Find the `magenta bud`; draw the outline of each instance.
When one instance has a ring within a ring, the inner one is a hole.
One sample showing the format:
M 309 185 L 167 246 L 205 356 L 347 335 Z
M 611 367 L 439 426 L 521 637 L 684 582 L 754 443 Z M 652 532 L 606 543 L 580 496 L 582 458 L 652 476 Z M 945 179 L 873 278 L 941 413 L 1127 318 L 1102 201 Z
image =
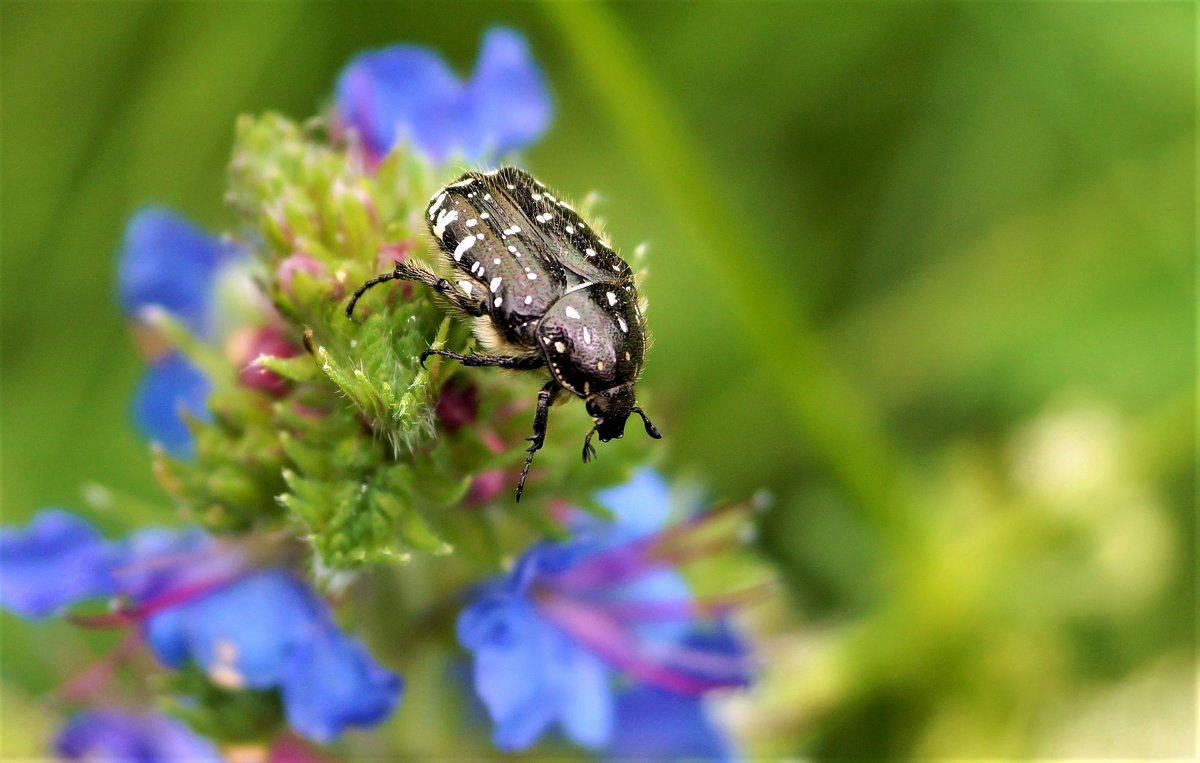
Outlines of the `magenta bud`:
M 300 347 L 288 340 L 279 329 L 269 327 L 244 327 L 234 332 L 226 346 L 227 356 L 234 365 L 239 368 L 239 380 L 245 386 L 265 392 L 273 396 L 281 396 L 288 388 L 288 381 L 259 364 L 258 359 L 264 356 L 286 358 L 298 355 L 301 351 Z
M 442 387 L 435 409 L 439 421 L 448 432 L 453 432 L 476 421 L 478 410 L 478 388 L 473 384 L 462 386 L 450 383 Z
M 490 502 L 507 489 L 510 479 L 508 473 L 502 469 L 497 469 L 478 474 L 474 477 L 464 500 L 467 504 L 482 505 Z

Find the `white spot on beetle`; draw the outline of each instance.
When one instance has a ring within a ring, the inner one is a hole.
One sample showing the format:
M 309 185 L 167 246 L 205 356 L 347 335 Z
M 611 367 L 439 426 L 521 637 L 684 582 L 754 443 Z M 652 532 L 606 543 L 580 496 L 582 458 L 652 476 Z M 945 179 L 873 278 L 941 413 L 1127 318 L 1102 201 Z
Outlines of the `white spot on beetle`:
M 476 218 L 471 218 L 466 221 L 466 227 L 475 227 L 478 222 Z
M 470 185 L 475 182 L 475 178 L 469 177 L 463 180 L 452 184 L 447 187 L 451 188 L 455 188 L 464 187 Z
M 499 265 L 501 264 L 501 260 L 499 258 L 495 258 L 494 257 L 493 262 L 495 265 Z
M 610 306 L 615 306 L 617 302 L 617 298 L 614 292 L 609 291 L 605 293 Z
M 535 216 L 535 220 L 538 222 L 545 223 L 549 221 L 553 217 L 552 213 L 547 212 Z
M 625 358 L 627 361 L 631 360 L 631 355 L 630 351 L 627 350 L 625 353 Z
M 446 226 L 458 218 L 458 214 L 457 210 L 438 210 L 437 217 L 435 225 L 433 229 L 433 233 L 438 239 L 442 239 L 444 235 Z
M 492 292 L 496 292 L 498 289 L 502 281 L 501 277 L 497 276 L 490 281 L 489 288 Z
M 476 240 L 473 236 L 468 236 L 460 241 L 453 252 L 454 261 L 461 261 L 462 256 L 475 244 Z
M 528 305 L 532 303 L 532 295 L 527 295 L 524 299 L 524 305 Z
M 591 249 L 590 247 L 585 249 L 585 255 L 589 257 L 592 257 L 596 255 L 596 251 L 592 248 Z
M 574 319 L 580 319 L 581 317 L 578 311 L 572 306 L 566 306 L 565 312 L 568 316 Z
M 490 193 L 485 193 L 483 197 L 484 202 L 485 201 L 489 201 L 493 199 Z
M 494 303 L 493 303 L 495 307 L 500 307 L 503 301 L 503 298 L 499 296 L 495 298 Z
M 490 213 L 485 211 L 480 214 L 480 218 L 485 220 L 490 218 Z
M 499 169 L 496 169 L 483 173 L 485 176 L 492 177 L 496 176 L 499 172 Z
M 535 201 L 539 201 L 543 198 L 541 193 L 535 192 L 531 193 L 531 198 Z
M 506 188 L 509 190 L 515 190 L 516 188 L 517 187 L 513 184 L 506 184 Z
M 513 225 L 502 231 L 502 235 L 514 235 L 521 232 L 522 229 L 518 225 Z
M 527 273 L 527 275 L 528 280 L 536 280 L 538 276 L 537 275 L 536 273 L 531 272 Z
M 517 248 L 513 245 L 509 245 L 508 244 L 507 249 L 510 253 L 517 253 Z
M 441 206 L 448 194 L 443 190 L 431 203 L 429 209 L 429 216 L 430 220 L 433 220 L 437 213 L 437 211 Z
M 555 341 L 554 346 L 555 350 L 559 353 L 563 353 L 567 350 L 565 344 L 559 341 Z
M 585 344 L 590 344 L 592 338 L 589 329 L 585 326 L 583 329 L 583 336 Z
M 597 370 L 602 371 L 604 370 L 605 366 L 604 362 L 602 361 L 598 361 L 597 364 Z
M 542 340 L 544 344 L 549 344 L 551 340 L 550 339 L 549 337 L 542 336 Z
M 628 333 L 628 326 L 626 322 L 622 317 L 618 316 L 617 320 L 619 325 L 622 332 Z
M 457 284 L 461 287 L 468 297 L 472 296 L 472 292 L 474 285 L 472 281 L 466 280 L 459 280 Z
M 565 226 L 565 231 L 569 234 L 573 235 L 575 233 L 575 229 L 573 225 L 569 225 Z

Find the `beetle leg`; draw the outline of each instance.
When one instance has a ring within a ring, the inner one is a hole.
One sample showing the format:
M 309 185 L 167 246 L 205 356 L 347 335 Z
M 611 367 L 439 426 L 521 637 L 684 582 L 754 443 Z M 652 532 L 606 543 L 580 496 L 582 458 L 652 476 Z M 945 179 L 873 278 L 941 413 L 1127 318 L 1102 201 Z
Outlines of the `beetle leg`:
M 433 354 L 459 361 L 465 366 L 482 367 L 498 367 L 515 370 L 532 370 L 542 367 L 545 363 L 544 358 L 538 355 L 518 357 L 514 356 L 496 356 L 474 353 L 467 355 L 460 354 L 444 350 L 430 348 L 420 354 L 420 361 L 423 367 L 426 359 Z
M 527 450 L 527 455 L 517 487 L 516 501 L 519 502 L 522 494 L 525 481 L 535 454 L 543 445 L 548 422 L 549 408 L 563 389 L 556 380 L 550 379 L 539 392 L 532 435 L 528 439 L 531 443 Z
M 379 284 L 394 280 L 410 281 L 420 283 L 434 289 L 460 311 L 472 317 L 478 317 L 485 313 L 482 303 L 472 300 L 456 288 L 447 279 L 439 277 L 429 271 L 399 261 L 392 272 L 381 274 L 362 284 L 354 293 L 346 309 L 346 317 L 353 318 L 354 309 L 358 301 L 367 290 Z

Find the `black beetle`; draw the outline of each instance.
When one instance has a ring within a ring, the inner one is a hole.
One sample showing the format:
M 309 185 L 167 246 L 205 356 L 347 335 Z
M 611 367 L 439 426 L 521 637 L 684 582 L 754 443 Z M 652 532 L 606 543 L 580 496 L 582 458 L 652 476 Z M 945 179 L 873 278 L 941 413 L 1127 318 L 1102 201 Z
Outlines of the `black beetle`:
M 488 172 L 468 172 L 433 195 L 425 214 L 428 228 L 454 271 L 453 282 L 418 266 L 398 262 L 394 270 L 371 279 L 356 290 L 345 311 L 351 318 L 357 301 L 370 287 L 392 280 L 415 281 L 435 289 L 459 313 L 472 318 L 475 337 L 490 354 L 460 354 L 434 348 L 422 352 L 421 362 L 434 353 L 472 366 L 492 366 L 521 370 L 547 368 L 551 377 L 539 392 L 531 442 L 515 495 L 518 502 L 535 453 L 543 446 L 550 407 L 564 390 L 584 399 L 595 424 L 584 440 L 583 461 L 596 455 L 590 439 L 597 434 L 602 442 L 622 437 L 628 415 L 638 413 L 649 436 L 659 440 L 660 432 L 636 403 L 634 387 L 641 371 L 647 340 L 632 270 L 576 211 L 527 173 L 511 166 Z

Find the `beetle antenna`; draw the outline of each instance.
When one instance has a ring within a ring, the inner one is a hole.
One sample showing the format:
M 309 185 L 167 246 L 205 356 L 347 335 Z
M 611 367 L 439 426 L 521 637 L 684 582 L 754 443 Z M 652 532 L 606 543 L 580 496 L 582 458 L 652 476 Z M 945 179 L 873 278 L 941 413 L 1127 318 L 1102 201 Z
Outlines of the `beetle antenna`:
M 662 434 L 655 426 L 640 407 L 633 407 L 632 411 L 638 414 L 642 419 L 644 423 L 646 433 L 654 439 L 662 439 Z
M 393 280 L 401 280 L 404 278 L 399 262 L 396 267 L 392 272 L 381 274 L 363 283 L 354 293 L 345 311 L 348 318 L 353 320 L 353 312 L 357 302 L 366 291 L 375 286 Z
M 596 456 L 596 450 L 591 444 L 591 438 L 596 434 L 598 427 L 597 423 L 589 432 L 585 438 L 582 456 L 584 464 L 588 462 Z

